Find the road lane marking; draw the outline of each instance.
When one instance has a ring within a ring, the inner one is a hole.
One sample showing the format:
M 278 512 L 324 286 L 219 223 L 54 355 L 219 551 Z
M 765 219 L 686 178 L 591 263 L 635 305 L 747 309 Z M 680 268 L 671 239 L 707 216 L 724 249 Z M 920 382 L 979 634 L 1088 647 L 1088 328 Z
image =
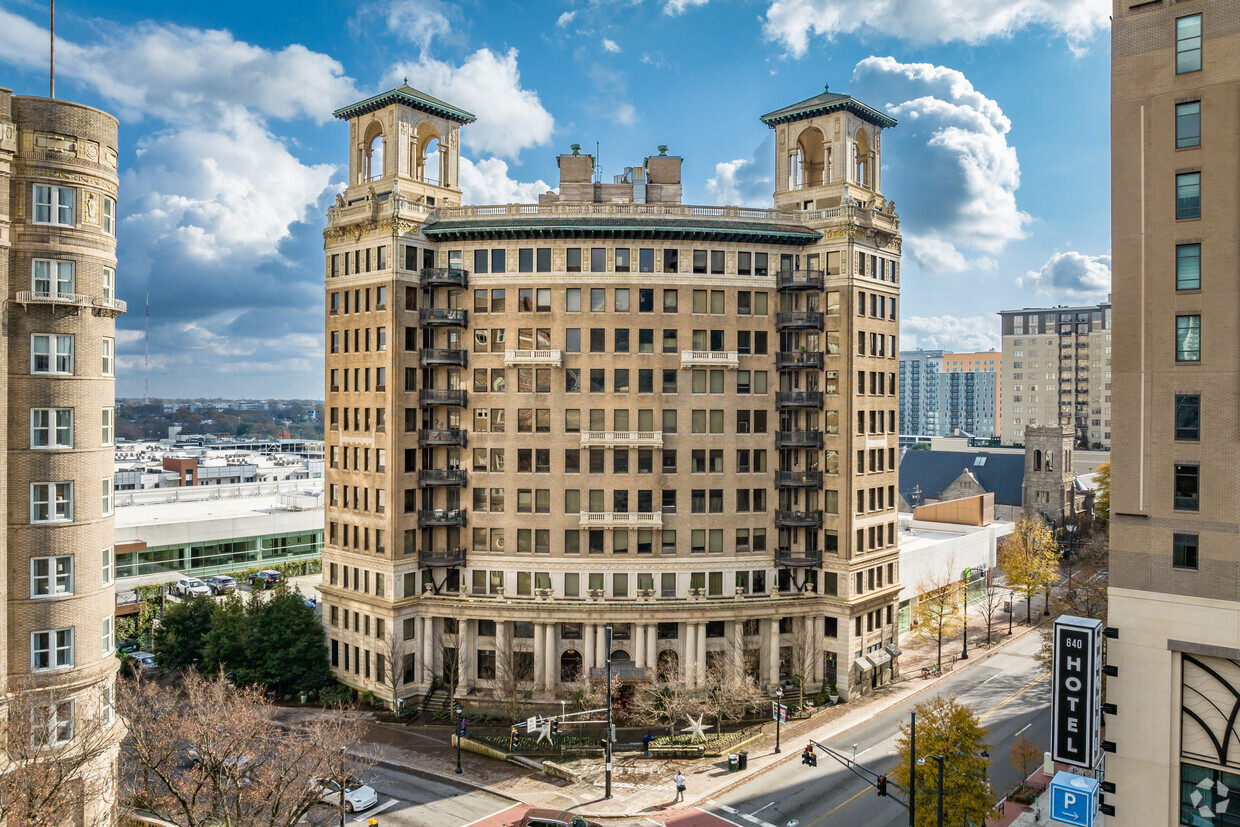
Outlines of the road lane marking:
M 1049 672 L 1043 672 L 1043 673 L 987 710 L 978 717 L 979 722 L 985 719 L 1022 694 L 1049 676 Z
M 773 802 L 770 802 L 762 807 L 750 814 L 755 815 L 768 807 L 773 806 Z
M 867 747 L 866 749 L 862 750 L 858 753 L 856 757 L 859 757 L 870 751 L 873 747 Z
M 843 802 L 811 823 L 808 827 L 816 827 L 824 822 L 830 816 L 849 804 L 856 799 L 865 794 L 870 792 L 872 788 L 867 785 L 866 787 Z
M 462 827 L 472 827 L 490 819 L 494 818 L 515 809 L 523 809 L 528 810 L 530 806 L 521 804 L 514 804 L 505 808 L 475 820 Z
M 769 803 L 758 810 L 754 811 L 754 814 L 745 814 L 730 806 L 712 800 L 707 802 L 710 806 L 715 807 L 732 815 L 736 815 L 752 824 L 760 825 L 758 827 L 774 827 L 776 826 L 755 817 L 756 813 L 773 805 L 774 802 Z M 736 823 L 715 814 L 705 811 L 698 808 L 701 812 L 734 824 Z
M 360 823 L 364 819 L 368 819 L 394 806 L 399 802 L 393 797 L 386 802 L 364 812 L 355 814 L 351 820 L 356 823 Z
M 1004 673 L 998 673 L 982 682 L 981 685 L 984 685 L 997 678 L 1001 676 Z
M 1025 731 L 1031 727 L 1032 723 L 1030 723 L 1017 732 L 1012 736 L 1013 738 L 1018 737 Z

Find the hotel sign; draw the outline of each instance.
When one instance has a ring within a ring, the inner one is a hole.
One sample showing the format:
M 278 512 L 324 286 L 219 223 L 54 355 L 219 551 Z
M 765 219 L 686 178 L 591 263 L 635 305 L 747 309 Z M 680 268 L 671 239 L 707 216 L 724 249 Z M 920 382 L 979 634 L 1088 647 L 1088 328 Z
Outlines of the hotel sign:
M 1096 767 L 1101 757 L 1102 625 L 1101 620 L 1064 616 L 1055 621 L 1053 633 L 1052 708 L 1052 728 L 1051 751 L 1055 761 L 1088 769 Z

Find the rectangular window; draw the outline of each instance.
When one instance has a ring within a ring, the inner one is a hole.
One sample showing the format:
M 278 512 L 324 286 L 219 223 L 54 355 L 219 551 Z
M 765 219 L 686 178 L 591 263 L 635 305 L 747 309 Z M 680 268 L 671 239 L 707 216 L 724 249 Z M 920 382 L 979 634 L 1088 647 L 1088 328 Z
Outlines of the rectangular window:
M 45 522 L 72 521 L 73 517 L 72 499 L 73 495 L 73 482 L 54 482 L 52 483 L 32 483 L 31 488 L 31 522 Z
M 101 555 L 101 577 L 102 585 L 110 585 L 113 581 L 115 569 L 114 548 L 109 547 L 102 550 Z
M 31 409 L 31 432 L 30 447 L 36 449 L 73 448 L 73 408 L 53 408 L 51 409 Z
M 72 375 L 74 367 L 74 336 L 59 334 L 33 334 L 31 345 L 31 373 L 40 374 L 57 374 Z
M 31 670 L 37 671 L 73 667 L 73 627 L 58 630 L 35 632 L 31 634 Z
M 1173 537 L 1173 568 L 1198 569 L 1198 535 L 1175 533 Z
M 103 232 L 109 235 L 115 236 L 116 232 L 116 202 L 112 197 L 104 196 L 101 200 L 102 204 L 101 215 L 101 227 Z
M 606 248 L 591 248 L 590 253 L 590 268 L 591 272 L 600 273 L 606 271 Z
M 101 367 L 102 375 L 107 376 L 113 376 L 115 363 L 114 357 L 115 339 L 108 337 L 103 337 L 101 344 Z
M 1200 395 L 1195 394 L 1191 395 L 1175 395 L 1175 439 L 1186 441 L 1200 441 Z
M 1176 74 L 1200 71 L 1202 67 L 1202 14 L 1197 14 L 1176 19 Z
M 566 272 L 582 272 L 582 248 L 566 248 Z
M 113 508 L 113 489 L 114 481 L 112 477 L 106 477 L 101 480 L 101 501 L 102 515 L 105 516 L 112 514 Z
M 1201 172 L 1195 172 L 1176 174 L 1176 219 L 1190 219 L 1201 218 Z
M 1176 149 L 1195 147 L 1200 146 L 1200 120 L 1201 106 L 1200 101 L 1190 102 L 1176 104 Z
M 102 628 L 101 641 L 102 645 L 101 652 L 102 656 L 107 657 L 112 656 L 115 650 L 114 637 L 114 616 L 107 616 L 102 619 Z
M 1201 324 L 1201 317 L 1197 315 L 1178 315 L 1176 319 L 1176 362 L 1198 362 L 1201 358 L 1201 346 L 1200 342 Z
M 70 297 L 76 293 L 75 262 L 66 260 L 36 259 L 32 261 L 32 292 L 41 298 Z
M 36 184 L 33 188 L 33 222 L 37 224 L 53 224 L 70 227 L 75 226 L 75 205 L 76 189 L 68 187 L 60 187 Z
M 115 272 L 113 268 L 105 267 L 101 269 L 103 274 L 102 291 L 102 297 L 105 302 L 110 304 L 115 302 L 116 296 L 116 289 Z M 339 295 L 333 293 L 333 297 Z
M 1201 285 L 1201 247 L 1200 243 L 1176 245 L 1176 290 L 1187 290 L 1200 289 Z
M 1174 508 L 1178 510 L 1199 511 L 1200 496 L 1199 485 L 1199 466 L 1182 464 L 1175 464 L 1174 469 Z
M 74 594 L 73 571 L 73 555 L 65 555 L 54 557 L 31 558 L 30 587 L 30 598 L 53 597 Z

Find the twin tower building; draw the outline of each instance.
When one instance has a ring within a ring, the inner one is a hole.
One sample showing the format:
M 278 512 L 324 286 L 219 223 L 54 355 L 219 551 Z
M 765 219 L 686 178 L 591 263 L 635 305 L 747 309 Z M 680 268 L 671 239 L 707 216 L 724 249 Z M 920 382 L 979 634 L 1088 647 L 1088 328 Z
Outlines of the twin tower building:
M 335 112 L 349 124 L 349 185 L 328 213 L 325 241 L 327 507 L 322 594 L 331 665 L 339 680 L 387 699 L 421 703 L 429 695 L 498 698 L 518 688 L 535 703 L 563 696 L 610 661 L 621 680 L 703 683 L 714 670 L 744 669 L 770 690 L 787 682 L 862 694 L 898 674 L 899 537 L 897 531 L 899 220 L 881 188 L 882 132 L 896 122 L 854 98 L 827 91 L 761 117 L 776 134 L 774 210 L 682 204 L 681 159 L 663 148 L 606 184 L 597 179 L 595 158 L 578 150 L 559 156 L 560 186 L 533 204 L 461 205 L 459 142 L 475 115 L 404 85 Z

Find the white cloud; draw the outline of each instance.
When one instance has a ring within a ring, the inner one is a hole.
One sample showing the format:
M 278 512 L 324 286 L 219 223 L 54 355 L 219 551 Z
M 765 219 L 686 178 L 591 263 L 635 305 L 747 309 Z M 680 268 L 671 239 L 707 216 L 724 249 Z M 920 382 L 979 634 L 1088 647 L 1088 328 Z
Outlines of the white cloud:
M 462 155 L 460 159 L 460 183 L 464 203 L 483 204 L 537 203 L 539 195 L 549 191 L 553 188 L 543 181 L 519 182 L 510 177 L 508 164 L 501 159 L 493 157 L 480 159 L 477 163 Z
M 484 48 L 472 53 L 460 67 L 424 56 L 415 61 L 397 64 L 388 75 L 395 78 L 407 75 L 410 85 L 476 114 L 479 119 L 461 132 L 464 144 L 479 151 L 514 158 L 525 148 L 549 143 L 554 127 L 554 118 L 542 105 L 537 92 L 521 87 L 516 48 L 501 55 Z
M 901 324 L 900 350 L 930 349 L 957 352 L 980 352 L 1002 348 L 998 317 L 990 318 L 978 316 L 960 318 L 949 315 L 931 317 L 905 317 Z
M 448 36 L 453 30 L 453 18 L 457 16 L 453 7 L 441 0 L 389 0 L 378 5 L 378 10 L 383 16 L 390 31 L 417 45 L 422 52 L 428 48 L 434 38 Z
M 634 124 L 637 118 L 637 113 L 635 108 L 631 103 L 617 103 L 611 111 L 609 116 L 613 122 L 626 126 Z
M 559 27 L 566 27 L 577 15 L 577 10 L 570 10 L 562 13 L 558 18 L 555 24 Z
M 1087 300 L 1092 301 L 1103 299 L 1111 291 L 1111 255 L 1090 256 L 1075 251 L 1055 252 L 1037 271 L 1031 270 L 1024 276 L 1016 280 L 1018 286 L 1029 288 L 1040 294 L 1075 301 Z
M 764 32 L 767 39 L 779 42 L 795 58 L 806 54 L 811 36 L 821 36 L 832 42 L 837 36 L 868 33 L 907 40 L 917 44 L 944 43 L 958 41 L 974 44 L 993 38 L 1006 38 L 1025 28 L 1033 26 L 1050 29 L 1064 37 L 1073 51 L 1079 53 L 1097 33 L 1109 29 L 1110 0 L 940 0 L 772 0 L 766 12 Z M 683 0 L 669 0 L 668 6 Z
M 752 159 L 737 159 L 715 163 L 715 176 L 706 179 L 704 191 L 710 203 L 719 205 L 742 206 L 770 208 L 773 185 L 773 158 L 774 146 L 770 132 L 755 150 Z
M 978 92 L 961 71 L 925 63 L 903 64 L 890 57 L 871 57 L 861 60 L 853 71 L 851 93 L 902 121 L 898 127 L 883 135 L 884 176 L 893 184 L 884 193 L 895 200 L 905 226 L 917 229 L 912 252 L 940 272 L 994 266 L 986 256 L 970 262 L 966 247 L 990 255 L 998 254 L 1012 241 L 1022 239 L 1032 216 L 1018 208 L 1016 193 L 1020 183 L 1020 167 L 1015 148 L 1006 141 L 1011 125 L 998 103 Z
M 992 271 L 997 267 L 995 260 L 985 256 L 969 259 L 955 246 L 949 242 L 937 237 L 906 234 L 903 239 L 905 249 L 925 272 L 939 274 L 981 270 Z
M 614 41 L 608 38 L 604 38 L 602 42 L 602 46 L 604 50 L 610 53 L 617 53 L 621 52 L 621 47 Z
M 691 7 L 697 7 L 706 5 L 710 0 L 666 0 L 663 10 L 665 14 L 673 16 L 681 14 Z

